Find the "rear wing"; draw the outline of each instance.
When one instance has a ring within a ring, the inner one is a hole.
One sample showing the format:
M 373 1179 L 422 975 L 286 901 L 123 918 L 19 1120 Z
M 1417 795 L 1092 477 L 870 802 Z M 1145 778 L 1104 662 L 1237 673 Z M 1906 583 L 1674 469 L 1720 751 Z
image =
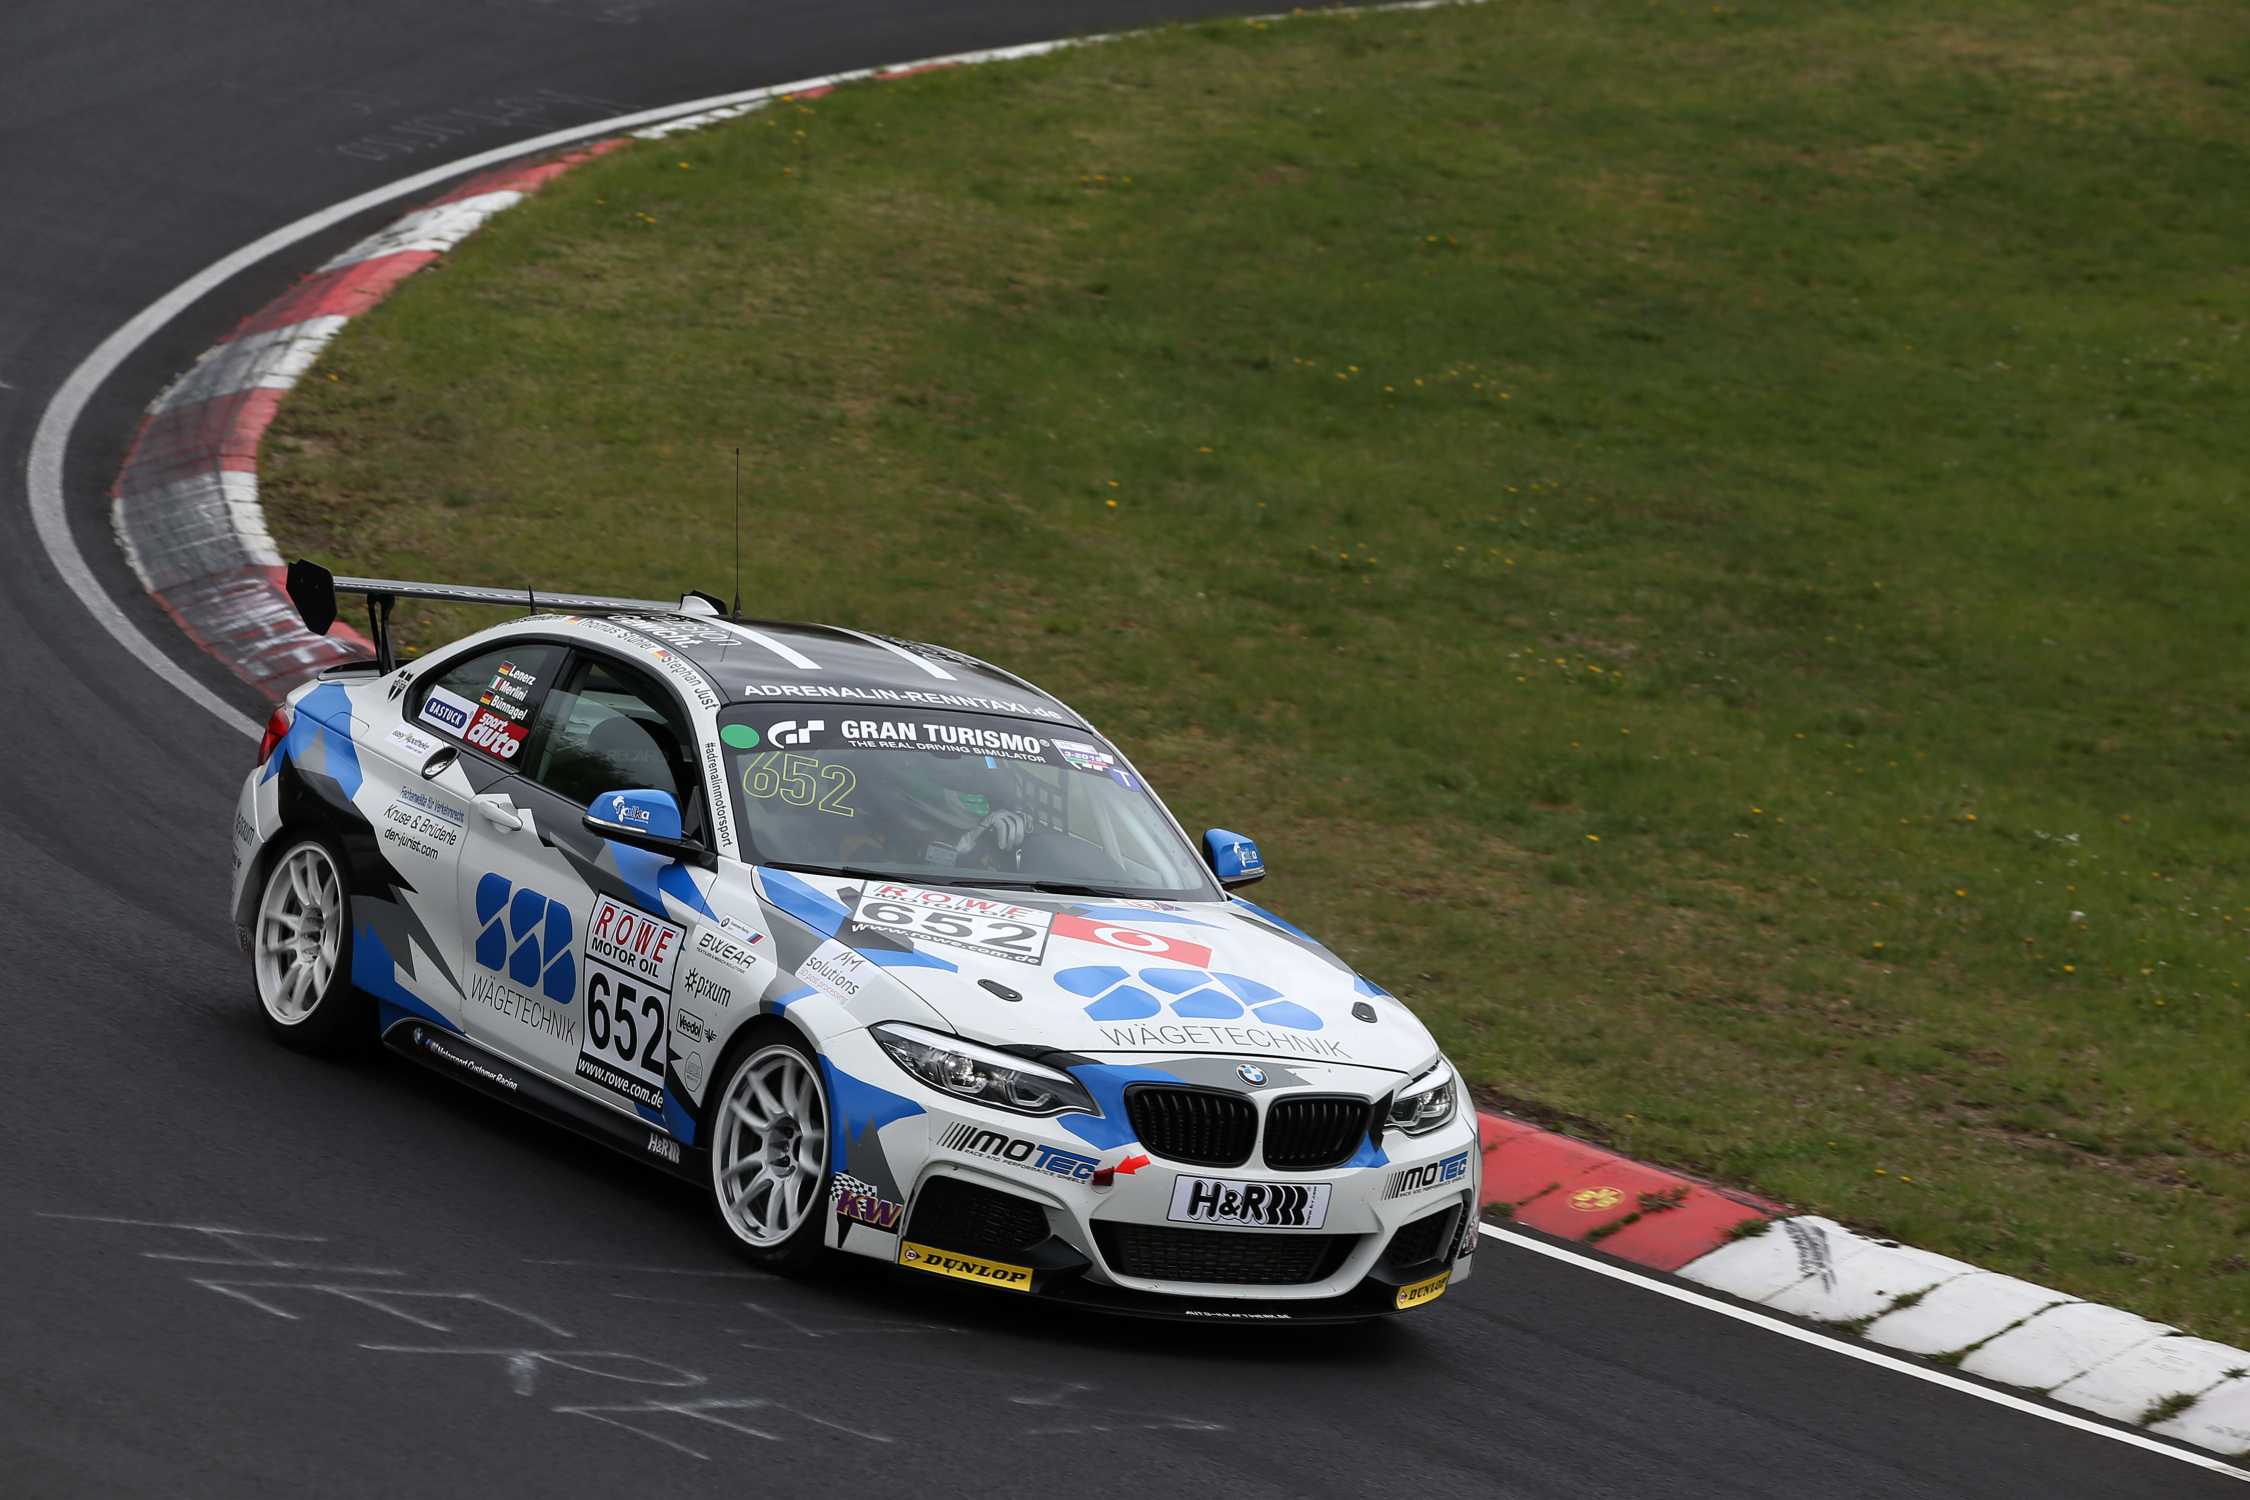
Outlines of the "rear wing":
M 367 597 L 371 638 L 376 648 L 377 671 L 387 673 L 396 665 L 390 641 L 389 618 L 396 599 L 411 598 L 506 607 L 522 607 L 530 614 L 546 608 L 585 614 L 654 614 L 718 616 L 724 613 L 722 602 L 697 590 L 674 602 L 580 594 L 336 576 L 318 564 L 300 558 L 286 569 L 286 591 L 309 632 L 324 636 L 336 620 L 338 593 L 360 594 Z

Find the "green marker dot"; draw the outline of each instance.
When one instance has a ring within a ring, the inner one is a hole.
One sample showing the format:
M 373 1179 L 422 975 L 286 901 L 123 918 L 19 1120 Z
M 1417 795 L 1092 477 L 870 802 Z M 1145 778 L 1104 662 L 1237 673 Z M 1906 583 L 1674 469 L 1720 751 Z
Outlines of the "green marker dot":
M 741 724 L 727 724 L 720 729 L 720 738 L 725 745 L 740 750 L 747 750 L 756 748 L 760 742 L 758 732 L 750 726 Z

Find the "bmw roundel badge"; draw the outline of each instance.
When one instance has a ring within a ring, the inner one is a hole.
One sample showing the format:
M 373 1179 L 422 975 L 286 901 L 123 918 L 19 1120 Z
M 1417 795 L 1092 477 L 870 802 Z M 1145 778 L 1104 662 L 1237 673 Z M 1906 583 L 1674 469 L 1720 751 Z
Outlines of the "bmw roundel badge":
M 1237 1073 L 1247 1083 L 1253 1086 L 1263 1085 L 1266 1081 L 1266 1073 L 1260 1068 L 1249 1063 L 1238 1064 Z

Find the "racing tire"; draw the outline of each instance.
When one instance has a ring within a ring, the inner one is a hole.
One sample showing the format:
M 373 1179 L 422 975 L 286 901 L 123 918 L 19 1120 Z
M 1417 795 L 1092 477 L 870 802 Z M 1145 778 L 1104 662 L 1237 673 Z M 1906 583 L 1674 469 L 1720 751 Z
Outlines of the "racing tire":
M 706 1117 L 711 1202 L 728 1239 L 747 1260 L 766 1270 L 787 1273 L 810 1268 L 821 1256 L 830 1200 L 830 1151 L 836 1125 L 819 1058 L 809 1044 L 786 1022 L 770 1018 L 752 1022 L 721 1066 Z
M 310 1054 L 335 1058 L 360 1055 L 373 1037 L 373 1021 L 368 1000 L 351 986 L 352 939 L 347 865 L 335 846 L 318 837 L 293 836 L 264 872 L 252 920 L 251 965 L 260 1012 L 270 1032 L 285 1045 Z

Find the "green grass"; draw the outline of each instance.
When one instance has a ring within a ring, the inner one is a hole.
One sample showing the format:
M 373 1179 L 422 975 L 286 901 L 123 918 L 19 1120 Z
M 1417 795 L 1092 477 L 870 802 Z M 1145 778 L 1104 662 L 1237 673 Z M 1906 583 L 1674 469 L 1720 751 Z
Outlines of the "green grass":
M 950 642 L 1033 675 L 1128 745 L 1187 823 L 1250 829 L 1278 871 L 1261 896 L 1415 1003 L 1490 1101 L 1915 1242 L 2239 1342 L 2250 1340 L 2250 659 L 2250 408 L 2241 367 L 2250 308 L 2250 30 L 2234 4 L 1509 4 L 1398 16 L 1202 25 L 1041 61 L 855 88 L 583 167 L 349 328 L 269 440 L 264 495 L 285 547 L 373 573 L 648 594 L 729 587 L 731 448 L 741 442 L 751 485 L 747 593 L 760 614 L 835 620 Z

